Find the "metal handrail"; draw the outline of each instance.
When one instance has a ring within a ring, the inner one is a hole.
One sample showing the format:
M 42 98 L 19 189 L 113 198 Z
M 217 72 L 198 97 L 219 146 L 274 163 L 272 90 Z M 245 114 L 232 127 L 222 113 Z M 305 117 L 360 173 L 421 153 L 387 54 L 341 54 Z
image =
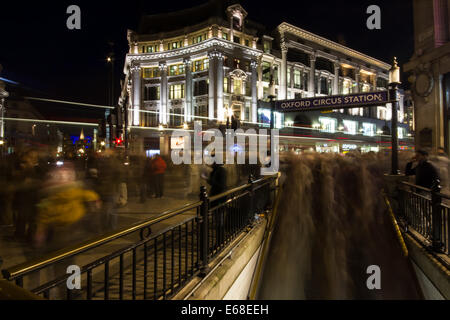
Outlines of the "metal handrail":
M 220 194 L 209 197 L 210 202 L 211 201 L 214 201 L 224 197 L 242 190 L 246 188 L 249 188 L 252 184 L 248 183 L 248 184 L 243 185 L 230 190 Z M 260 184 L 258 183 L 264 182 L 267 180 L 273 179 L 273 178 L 277 176 L 277 174 L 273 174 L 275 175 L 268 175 L 260 179 L 253 181 L 253 184 Z
M 440 192 L 435 192 L 431 189 L 416 185 L 415 184 L 404 181 L 402 181 L 401 184 L 418 189 L 424 191 L 431 193 L 435 193 L 436 194 L 442 198 L 444 198 L 450 200 L 450 196 L 442 193 Z
M 3 276 L 8 280 L 12 280 L 28 272 L 39 270 L 53 263 L 60 261 L 64 259 L 100 246 L 101 245 L 109 242 L 155 224 L 161 221 L 168 219 L 186 211 L 200 206 L 202 202 L 198 200 L 197 202 L 189 204 L 177 209 L 167 211 L 158 217 L 145 222 L 138 223 L 130 227 L 123 228 L 118 231 L 114 231 L 94 239 L 66 248 L 57 251 L 44 256 L 44 257 L 29 261 L 2 271 Z
M 417 188 L 417 189 L 429 192 L 433 192 L 432 191 L 431 189 L 416 185 L 415 184 L 404 181 L 402 181 L 401 184 L 411 187 Z

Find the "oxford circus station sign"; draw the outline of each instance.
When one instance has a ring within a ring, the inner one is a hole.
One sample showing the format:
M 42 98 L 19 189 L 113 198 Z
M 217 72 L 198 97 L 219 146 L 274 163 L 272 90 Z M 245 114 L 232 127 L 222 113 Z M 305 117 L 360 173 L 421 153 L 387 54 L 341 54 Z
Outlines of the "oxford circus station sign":
M 354 94 L 344 95 L 328 96 L 309 98 L 289 100 L 275 101 L 275 110 L 282 112 L 308 111 L 315 110 L 340 109 L 347 108 L 374 106 L 382 105 L 388 103 L 388 91 L 381 91 L 379 92 L 371 92 Z

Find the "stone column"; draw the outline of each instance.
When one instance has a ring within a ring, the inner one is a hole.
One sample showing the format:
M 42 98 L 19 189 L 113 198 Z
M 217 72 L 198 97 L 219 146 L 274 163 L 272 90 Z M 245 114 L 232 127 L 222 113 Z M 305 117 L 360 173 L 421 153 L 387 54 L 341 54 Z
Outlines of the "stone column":
M 222 88 L 222 107 L 223 105 L 223 57 L 221 53 L 215 50 L 208 53 L 209 63 L 209 83 L 208 112 L 208 116 L 210 119 L 210 121 L 218 117 L 218 99 L 219 101 L 218 90 L 219 86 L 218 81 L 218 70 L 220 65 L 222 69 L 222 85 L 219 87 Z
M 230 35 L 229 39 L 232 43 L 234 40 L 233 25 L 233 16 L 231 16 L 230 19 Z
M 185 72 L 185 104 L 184 108 L 185 122 L 189 122 L 193 120 L 192 119 L 191 117 L 193 113 L 192 111 L 193 89 L 192 73 L 191 67 L 192 69 L 192 63 L 190 59 L 186 59 L 184 60 Z
M 336 61 L 334 64 L 334 74 L 333 91 L 333 95 L 338 95 L 339 93 L 339 76 L 340 64 Z
M 133 104 L 132 107 L 133 109 L 132 122 L 134 126 L 139 126 L 140 124 L 140 119 L 141 99 L 142 101 L 141 92 L 142 83 L 141 80 L 141 67 L 138 65 L 132 65 L 131 70 L 133 82 L 132 80 L 132 93 L 133 91 L 132 100 Z
M 295 69 L 293 65 L 290 70 L 290 81 L 289 85 L 292 90 L 294 87 L 294 75 L 295 71 L 294 73 Z
M 377 91 L 377 83 L 378 75 L 376 72 L 373 78 L 373 82 L 372 84 L 373 88 L 373 91 Z
M 317 83 L 317 93 L 320 94 L 321 94 L 321 88 L 322 90 L 321 85 L 321 73 L 319 72 Z
M 315 96 L 315 64 L 316 58 L 315 54 L 311 54 L 310 57 L 310 68 L 309 79 L 308 90 L 309 94 L 311 97 Z
M 260 62 L 257 68 L 258 72 L 258 99 L 263 99 L 264 94 L 262 78 L 263 69 L 262 68 L 262 60 L 260 60 Z
M 258 78 L 257 67 L 258 66 L 257 62 L 253 60 L 250 65 L 251 67 L 251 113 L 250 111 L 251 117 L 251 122 L 257 122 L 257 82 Z
M 167 124 L 167 106 L 168 90 L 167 69 L 167 64 L 165 63 L 160 63 L 159 67 L 160 69 L 161 80 L 160 89 L 160 105 L 159 120 L 161 124 Z
M 280 84 L 279 88 L 280 88 L 278 95 L 278 99 L 286 99 L 287 95 L 287 56 L 288 48 L 284 40 L 281 43 L 282 58 L 281 67 L 281 75 Z
M 354 93 L 359 93 L 360 91 L 360 69 L 358 66 L 355 70 L 355 74 L 356 88 L 355 92 L 351 92 Z M 363 108 L 358 108 L 358 115 L 361 115 L 361 109 Z M 363 115 L 365 115 L 365 111 L 363 109 Z
M 355 74 L 356 88 L 356 92 L 354 93 L 359 93 L 360 91 L 360 69 L 359 67 L 355 69 Z
M 378 107 L 373 107 L 369 108 L 369 117 L 374 118 L 378 117 L 377 116 L 377 111 Z M 378 74 L 375 74 L 373 78 L 372 86 L 372 90 L 370 91 L 377 91 L 377 82 Z
M 433 4 L 434 26 L 434 33 L 435 47 L 439 47 L 448 42 L 449 38 L 449 26 L 448 13 L 447 0 L 433 0 Z
M 223 67 L 224 57 L 222 53 L 218 52 L 217 55 L 217 103 L 216 107 L 217 113 L 217 117 L 219 121 L 223 121 L 224 119 L 224 90 L 223 86 L 224 78 L 224 69 Z

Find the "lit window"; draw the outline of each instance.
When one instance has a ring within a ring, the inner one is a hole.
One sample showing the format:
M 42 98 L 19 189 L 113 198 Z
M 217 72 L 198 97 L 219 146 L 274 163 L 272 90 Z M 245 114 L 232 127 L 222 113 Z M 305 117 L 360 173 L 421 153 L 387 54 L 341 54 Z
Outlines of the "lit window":
M 336 129 L 337 120 L 333 118 L 323 117 L 319 117 L 319 120 L 322 132 L 335 133 Z
M 404 137 L 404 128 L 398 127 L 397 129 L 398 133 L 398 137 L 399 139 L 403 139 Z
M 193 72 L 203 71 L 208 69 L 209 65 L 209 60 L 207 59 L 203 59 L 201 60 L 196 60 L 194 61 L 192 66 L 193 68 Z
M 368 136 L 375 136 L 376 131 L 376 127 L 375 124 L 369 123 L 363 123 L 363 135 Z
M 300 89 L 301 87 L 301 74 L 300 70 L 295 69 L 294 72 L 294 88 Z
M 344 133 L 349 134 L 357 134 L 357 122 L 355 121 L 347 120 L 343 120 L 344 132 Z
M 233 93 L 238 95 L 242 94 L 242 80 L 238 79 L 233 79 Z
M 223 39 L 228 40 L 228 33 L 223 33 L 222 35 Z
M 175 84 L 177 85 L 172 85 L 170 86 L 169 95 L 169 99 L 180 99 L 184 98 L 184 84 Z
M 224 92 L 227 93 L 228 93 L 228 78 L 226 77 L 224 77 L 223 88 L 224 88 Z
M 268 82 L 270 81 L 271 73 L 271 68 L 270 63 L 266 62 L 263 62 L 262 65 L 262 71 L 263 73 L 262 80 Z
M 173 65 L 169 66 L 169 76 L 173 76 L 180 75 L 184 74 L 184 64 L 179 64 L 177 65 Z
M 152 68 L 144 68 L 143 71 L 143 78 L 152 78 L 159 77 L 160 75 L 160 71 L 159 67 L 154 67 Z
M 342 90 L 342 94 L 349 94 L 351 91 L 351 82 L 347 80 L 344 80 L 343 83 Z
M 266 53 L 270 53 L 270 42 L 268 41 L 264 41 L 264 52 Z

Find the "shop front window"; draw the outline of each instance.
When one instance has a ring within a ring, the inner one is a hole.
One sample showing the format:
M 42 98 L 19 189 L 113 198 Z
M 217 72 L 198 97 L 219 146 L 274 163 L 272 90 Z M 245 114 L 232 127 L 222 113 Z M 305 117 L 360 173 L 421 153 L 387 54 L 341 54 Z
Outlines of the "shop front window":
M 323 132 L 331 133 L 335 133 L 336 132 L 336 128 L 337 120 L 333 118 L 323 117 L 319 117 L 319 121 L 321 130 Z
M 376 125 L 371 123 L 363 123 L 363 135 L 366 136 L 375 136 L 376 130 Z
M 399 127 L 397 128 L 398 134 L 398 139 L 403 139 L 404 137 L 404 128 Z
M 355 121 L 347 120 L 343 120 L 344 133 L 348 134 L 352 134 L 353 135 L 357 134 L 357 122 Z

